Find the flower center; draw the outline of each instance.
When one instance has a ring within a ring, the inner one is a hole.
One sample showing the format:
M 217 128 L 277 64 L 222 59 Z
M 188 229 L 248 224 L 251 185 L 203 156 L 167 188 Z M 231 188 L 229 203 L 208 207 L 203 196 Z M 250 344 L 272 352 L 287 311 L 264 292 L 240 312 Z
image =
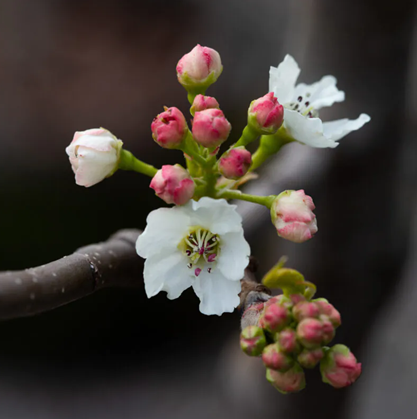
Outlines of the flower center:
M 318 117 L 318 111 L 316 110 L 311 106 L 309 98 L 310 98 L 311 94 L 307 92 L 304 97 L 302 96 L 298 96 L 298 97 L 295 101 L 285 104 L 284 106 L 288 109 L 296 111 L 309 118 Z
M 212 273 L 213 266 L 218 256 L 220 249 L 220 239 L 218 235 L 212 233 L 208 230 L 198 226 L 190 229 L 188 233 L 179 244 L 179 247 L 189 259 L 187 266 L 189 269 L 193 269 L 195 276 L 199 276 L 202 270 L 206 269 L 208 273 Z

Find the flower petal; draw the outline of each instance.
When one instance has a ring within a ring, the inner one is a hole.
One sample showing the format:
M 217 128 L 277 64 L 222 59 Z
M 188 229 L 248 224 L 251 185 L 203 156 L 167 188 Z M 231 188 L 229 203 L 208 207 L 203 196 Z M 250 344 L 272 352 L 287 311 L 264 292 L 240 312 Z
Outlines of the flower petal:
M 190 218 L 184 207 L 174 207 L 172 208 L 160 208 L 151 212 L 147 218 L 147 225 L 144 231 L 139 237 L 136 244 L 136 251 L 142 258 L 147 258 L 155 254 L 159 254 L 163 251 L 177 250 L 177 246 L 185 235 L 187 234 L 190 223 Z
M 326 138 L 323 133 L 323 124 L 320 118 L 311 118 L 304 116 L 298 112 L 284 108 L 284 126 L 288 135 L 297 141 L 312 147 L 321 148 L 327 148 L 325 147 L 333 148 L 339 144 L 331 139 Z
M 87 187 L 92 186 L 100 182 L 112 172 L 117 164 L 117 151 L 113 148 L 109 151 L 98 151 L 80 145 L 76 151 L 78 161 L 78 165 L 76 171 L 76 184 Z
M 270 67 L 269 92 L 273 92 L 276 97 L 281 104 L 289 103 L 293 98 L 295 84 L 300 73 L 300 69 L 297 63 L 292 56 L 286 55 L 284 59 L 277 68 L 273 67 Z
M 229 281 L 216 269 L 209 274 L 208 272 L 201 272 L 200 276 L 195 281 L 193 285 L 194 290 L 200 301 L 200 310 L 203 314 L 210 315 L 220 315 L 226 312 L 233 312 L 240 302 L 239 294 L 241 290 L 241 286 L 240 281 Z
M 179 297 L 183 291 L 190 287 L 193 281 L 192 274 L 187 267 L 188 260 L 181 252 L 175 251 L 170 254 L 162 253 L 152 256 L 146 259 L 144 267 L 144 274 L 145 290 L 149 299 L 159 293 L 162 290 L 168 292 L 168 299 L 174 299 Z
M 324 107 L 333 105 L 333 103 L 345 101 L 345 93 L 337 89 L 336 85 L 337 81 L 335 77 L 331 76 L 324 76 L 321 80 L 311 85 L 309 85 L 302 83 L 296 86 L 293 98 L 291 99 L 295 102 L 298 97 L 302 97 L 303 105 L 307 101 L 314 110 L 318 110 Z
M 228 204 L 225 199 L 216 200 L 207 197 L 203 197 L 198 202 L 194 201 L 191 201 L 192 208 L 188 205 L 186 206 L 188 210 L 194 225 L 199 225 L 211 231 L 212 233 L 221 235 L 230 232 L 236 232 L 242 230 L 242 218 L 236 211 L 236 206 Z
M 236 233 L 229 233 L 222 235 L 220 244 L 221 248 L 218 260 L 217 267 L 227 279 L 234 281 L 238 281 L 242 279 L 244 275 L 244 271 L 249 262 L 250 251 L 250 247 L 244 237 L 243 230 Z
M 355 120 L 350 120 L 346 118 L 344 119 L 328 122 L 323 123 L 324 135 L 328 138 L 333 141 L 337 141 L 339 140 L 351 132 L 360 129 L 365 123 L 369 122 L 371 118 L 366 114 L 362 114 Z

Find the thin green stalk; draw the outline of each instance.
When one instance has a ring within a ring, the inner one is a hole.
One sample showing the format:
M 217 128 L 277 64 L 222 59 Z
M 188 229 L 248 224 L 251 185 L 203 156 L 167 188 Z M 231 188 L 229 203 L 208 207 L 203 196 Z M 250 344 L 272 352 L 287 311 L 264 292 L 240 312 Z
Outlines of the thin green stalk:
M 158 169 L 153 166 L 143 162 L 139 160 L 130 152 L 122 148 L 121 152 L 118 167 L 122 170 L 126 170 L 135 171 L 146 175 L 152 177 L 157 173 Z
M 260 135 L 258 131 L 254 130 L 250 125 L 247 125 L 244 129 L 240 138 L 236 144 L 232 147 L 235 148 L 241 146 L 246 146 L 250 143 L 256 140 L 259 136 Z
M 257 196 L 243 193 L 237 190 L 226 190 L 218 193 L 218 198 L 234 199 L 238 199 L 258 204 L 263 205 L 270 209 L 271 206 L 276 197 L 273 195 L 264 197 L 262 196 Z

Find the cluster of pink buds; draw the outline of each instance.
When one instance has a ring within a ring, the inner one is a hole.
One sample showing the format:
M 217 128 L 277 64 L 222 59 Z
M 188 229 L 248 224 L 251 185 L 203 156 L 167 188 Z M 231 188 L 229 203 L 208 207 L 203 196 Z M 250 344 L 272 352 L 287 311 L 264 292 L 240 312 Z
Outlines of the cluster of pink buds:
M 302 294 L 292 294 L 288 296 L 282 295 L 271 298 L 265 302 L 253 304 L 246 308 L 242 318 L 242 324 L 244 328 L 241 335 L 241 346 L 243 351 L 250 356 L 261 356 L 267 371 L 267 379 L 275 388 L 284 393 L 298 392 L 305 387 L 304 368 L 311 369 L 320 363 L 320 367 L 323 381 L 338 389 L 352 384 L 361 374 L 361 366 L 348 348 L 342 345 L 337 345 L 332 348 L 326 347 L 334 338 L 336 328 L 341 325 L 340 313 L 325 299 L 310 300 Z M 251 326 L 247 326 L 246 315 L 251 319 Z

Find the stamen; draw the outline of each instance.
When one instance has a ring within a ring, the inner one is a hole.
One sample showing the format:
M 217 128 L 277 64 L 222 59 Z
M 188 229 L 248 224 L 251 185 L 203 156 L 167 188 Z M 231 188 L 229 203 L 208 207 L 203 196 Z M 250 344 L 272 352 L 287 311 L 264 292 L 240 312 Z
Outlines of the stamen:
M 197 276 L 198 277 L 201 272 L 201 269 L 200 268 L 196 268 L 195 271 L 195 276 Z
M 301 102 L 303 98 L 301 97 L 303 96 L 299 96 L 297 100 L 300 102 Z
M 207 262 L 214 262 L 215 259 L 217 255 L 215 254 L 211 254 L 212 255 L 209 255 L 207 260 L 209 261 Z
M 188 263 L 187 266 L 190 270 L 191 269 L 193 265 L 191 264 L 193 263 Z
M 212 269 L 213 268 L 208 268 L 207 271 L 209 273 L 211 273 Z
M 306 101 L 305 104 L 305 106 L 309 106 L 310 102 L 308 101 Z
M 188 248 L 186 251 L 186 255 L 189 256 L 191 256 L 192 253 L 190 249 L 189 251 Z

